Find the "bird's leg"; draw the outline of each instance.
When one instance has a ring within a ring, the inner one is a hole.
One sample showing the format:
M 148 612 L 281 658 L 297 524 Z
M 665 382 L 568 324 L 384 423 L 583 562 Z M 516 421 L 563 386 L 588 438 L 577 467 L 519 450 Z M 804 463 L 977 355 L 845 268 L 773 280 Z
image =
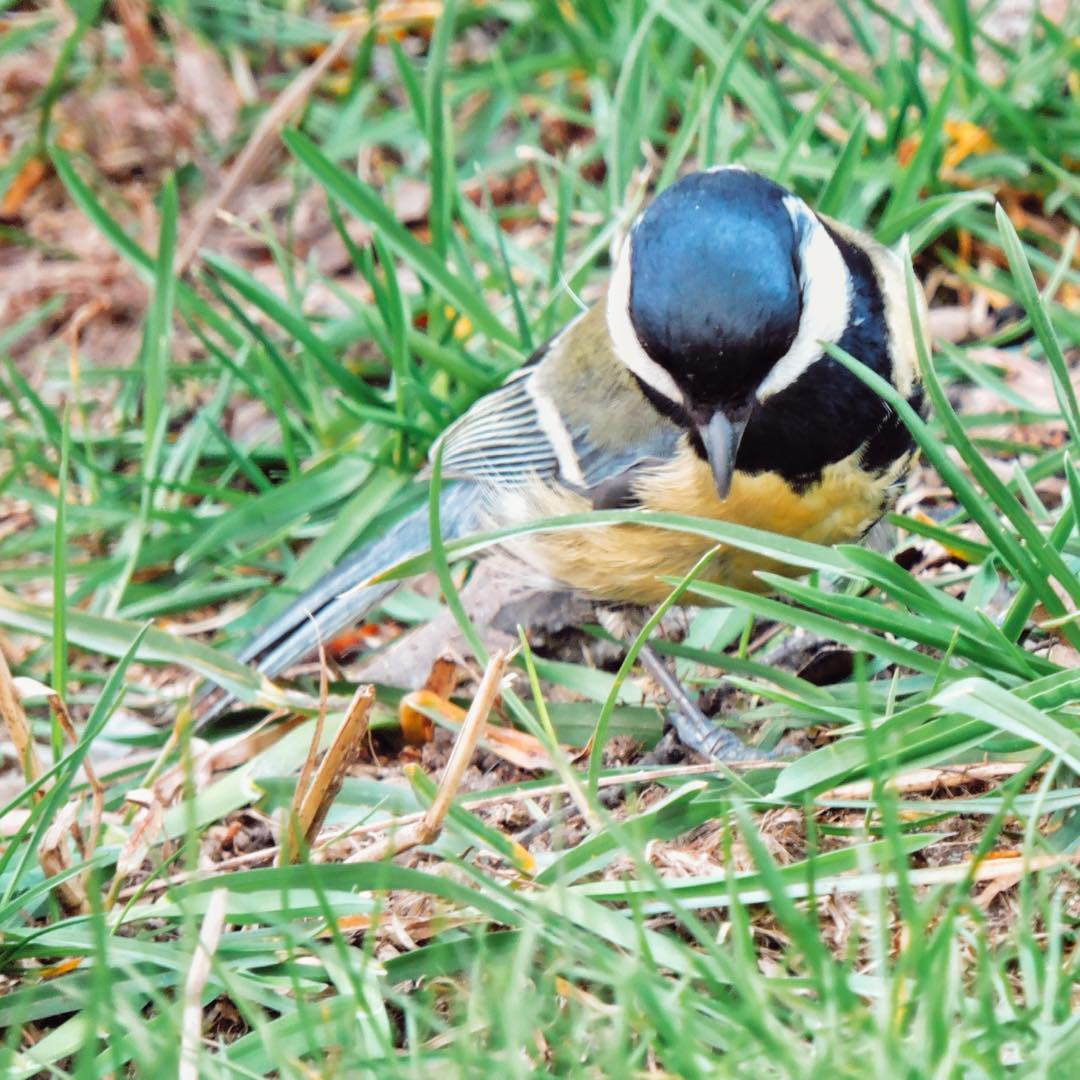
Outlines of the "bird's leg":
M 669 764 L 681 758 L 679 747 L 690 749 L 712 761 L 723 764 L 744 761 L 770 761 L 776 756 L 772 753 L 746 746 L 735 734 L 704 715 L 660 656 L 647 644 L 639 651 L 639 659 L 668 695 L 673 706 L 673 722 L 655 746 L 636 762 L 639 767 Z M 576 804 L 568 804 L 555 814 L 548 816 L 528 827 L 513 838 L 526 847 L 554 827 L 564 823 L 579 812 Z M 621 786 L 604 787 L 599 793 L 600 803 L 610 811 L 626 796 L 628 788 Z M 601 623 L 613 623 L 617 620 L 600 615 Z
M 774 755 L 748 746 L 726 727 L 707 717 L 691 698 L 665 662 L 647 643 L 640 651 L 639 658 L 649 673 L 663 688 L 673 707 L 672 724 L 681 744 L 712 761 L 725 762 L 769 759 Z
M 770 759 L 772 755 L 762 750 L 748 747 L 733 733 L 722 725 L 706 717 L 681 684 L 665 661 L 646 643 L 639 652 L 639 658 L 649 673 L 661 686 L 673 706 L 672 725 L 683 746 L 712 761 L 727 762 Z M 642 626 L 643 611 L 635 607 L 614 607 L 604 606 L 597 609 L 598 620 L 609 633 L 623 641 L 633 638 Z

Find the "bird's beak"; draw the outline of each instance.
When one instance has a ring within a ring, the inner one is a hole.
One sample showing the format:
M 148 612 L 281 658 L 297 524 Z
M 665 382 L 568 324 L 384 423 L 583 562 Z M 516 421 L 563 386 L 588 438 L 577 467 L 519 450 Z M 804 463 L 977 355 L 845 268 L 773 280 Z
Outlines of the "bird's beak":
M 730 492 L 736 457 L 741 440 L 749 419 L 749 408 L 726 412 L 717 410 L 707 422 L 698 428 L 712 471 L 717 492 L 722 499 L 726 499 Z

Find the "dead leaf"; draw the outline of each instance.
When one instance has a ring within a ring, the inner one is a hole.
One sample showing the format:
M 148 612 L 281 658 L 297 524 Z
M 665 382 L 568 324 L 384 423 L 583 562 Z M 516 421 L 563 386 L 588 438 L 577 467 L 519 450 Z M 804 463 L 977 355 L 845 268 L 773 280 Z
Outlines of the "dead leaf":
M 79 967 L 86 958 L 79 956 L 70 957 L 54 965 L 40 969 L 37 974 L 40 979 L 48 979 L 58 977 L 62 975 L 68 974 Z
M 398 709 L 399 719 L 404 737 L 410 745 L 422 745 L 431 741 L 434 731 L 434 723 L 423 710 L 436 712 L 450 722 L 458 725 L 464 717 L 465 711 L 434 691 L 426 688 L 406 695 L 400 700 Z
M 987 154 L 996 148 L 996 144 L 985 129 L 968 120 L 946 119 L 944 127 L 949 144 L 943 156 L 942 169 L 947 174 L 968 157 Z
M 1063 640 L 1055 643 L 1049 650 L 1049 659 L 1054 663 L 1064 668 L 1074 670 L 1080 667 L 1080 651 Z
M 454 656 L 443 654 L 434 659 L 422 690 L 416 695 L 406 695 L 399 704 L 399 718 L 405 739 L 411 745 L 421 745 L 431 741 L 434 733 L 434 724 L 422 709 L 435 710 L 454 723 L 459 723 L 464 716 L 464 711 L 448 701 L 460 682 L 461 672 Z
M 992 331 L 993 323 L 988 313 L 980 310 L 971 304 L 955 304 L 935 307 L 929 311 L 929 326 L 930 334 L 933 339 L 958 343 L 969 338 L 986 336 Z
M 550 757 L 540 741 L 533 736 L 514 728 L 488 723 L 481 735 L 487 749 L 516 767 L 531 771 L 550 770 L 553 766 Z M 428 724 L 432 723 L 422 710 L 436 713 L 449 722 L 455 724 L 460 723 L 465 714 L 461 708 L 428 690 L 420 690 L 404 696 L 399 705 L 399 714 L 404 732 L 406 723 L 413 725 L 413 731 L 418 730 L 419 725 L 415 717 L 419 717 Z M 574 754 L 570 747 L 566 747 L 567 753 Z
M 392 193 L 392 204 L 395 217 L 404 224 L 412 224 L 426 220 L 431 204 L 431 188 L 427 182 L 419 179 L 403 176 L 396 179 Z
M 64 805 L 56 815 L 43 836 L 38 853 L 39 862 L 47 877 L 54 877 L 68 870 L 73 863 L 69 842 L 76 827 L 80 799 L 73 799 Z M 90 908 L 82 876 L 76 875 L 65 879 L 56 886 L 57 896 L 64 910 L 70 914 L 87 914 Z
M 31 157 L 24 165 L 9 187 L 0 205 L 0 220 L 9 220 L 17 217 L 24 203 L 29 195 L 45 177 L 47 171 L 45 163 L 39 158 Z
M 140 68 L 158 64 L 158 48 L 148 15 L 148 5 L 146 0 L 116 0 L 115 7 L 136 66 Z
M 175 53 L 175 83 L 177 98 L 184 107 L 191 110 L 203 120 L 215 140 L 220 144 L 227 142 L 236 131 L 239 105 L 239 95 L 218 53 L 193 35 L 181 30 L 176 40 Z
M 131 789 L 125 796 L 127 802 L 139 808 L 131 827 L 131 831 L 118 856 L 114 881 L 118 884 L 141 867 L 147 853 L 160 834 L 164 823 L 164 805 L 152 789 Z
M 983 911 L 987 910 L 998 896 L 1012 889 L 1018 884 L 1022 877 L 1021 873 L 1016 873 L 992 881 L 972 897 L 976 903 Z
M 483 733 L 483 739 L 487 749 L 519 768 L 531 771 L 546 771 L 554 767 L 550 757 L 540 741 L 531 735 L 513 728 L 488 724 Z M 564 749 L 573 761 L 573 749 L 565 746 Z
M 0 837 L 14 837 L 25 824 L 32 812 L 27 809 L 19 807 L 10 810 L 0 818 Z

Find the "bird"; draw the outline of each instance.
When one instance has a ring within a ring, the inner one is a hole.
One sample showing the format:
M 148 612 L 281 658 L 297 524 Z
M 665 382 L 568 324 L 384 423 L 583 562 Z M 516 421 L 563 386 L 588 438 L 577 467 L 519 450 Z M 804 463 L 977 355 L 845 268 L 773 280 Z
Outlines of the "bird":
M 454 540 L 478 529 L 611 509 L 663 511 L 736 523 L 827 545 L 860 540 L 895 503 L 916 454 L 915 442 L 895 410 L 828 351 L 834 344 L 886 379 L 921 413 L 917 337 L 926 338 L 925 300 L 918 288 L 918 317 L 911 318 L 902 258 L 864 233 L 813 210 L 803 199 L 765 176 L 735 164 L 688 173 L 655 196 L 627 231 L 604 294 L 442 433 L 431 451 L 441 462 L 440 523 L 444 539 Z M 631 522 L 523 534 L 503 544 L 531 587 L 572 591 L 615 613 L 655 605 L 714 545 L 712 539 Z M 420 508 L 373 543 L 352 553 L 252 640 L 238 656 L 271 678 L 359 619 L 397 586 L 378 575 L 430 545 L 428 509 Z M 740 548 L 721 547 L 700 573 L 704 580 L 760 592 L 759 570 L 798 572 Z M 738 755 L 741 742 L 721 731 L 711 756 Z M 663 685 L 676 698 L 680 688 L 669 679 Z

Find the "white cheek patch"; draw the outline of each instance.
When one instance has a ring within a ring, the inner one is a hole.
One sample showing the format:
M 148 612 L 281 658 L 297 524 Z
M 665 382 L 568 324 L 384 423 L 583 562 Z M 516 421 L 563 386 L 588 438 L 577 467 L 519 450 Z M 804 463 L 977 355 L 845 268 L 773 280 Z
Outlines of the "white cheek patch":
M 910 396 L 918 379 L 919 367 L 916 334 L 920 334 L 925 344 L 929 342 L 928 319 L 925 296 L 921 287 L 916 287 L 916 299 L 918 311 L 918 325 L 913 327 L 907 299 L 905 263 L 910 256 L 905 246 L 900 255 L 884 248 L 870 253 L 884 301 L 887 325 L 891 328 L 890 348 L 892 363 L 892 381 L 905 397 Z
M 800 277 L 802 311 L 796 336 L 787 352 L 775 365 L 756 391 L 757 399 L 762 402 L 791 385 L 813 364 L 823 357 L 822 342 L 836 343 L 848 325 L 851 299 L 850 275 L 841 253 L 821 222 L 792 196 L 784 200 L 796 230 L 807 230 L 800 253 L 801 272 Z
M 647 355 L 641 344 L 631 321 L 629 312 L 632 234 L 624 243 L 609 285 L 606 304 L 606 321 L 616 357 L 635 375 L 656 392 L 678 404 L 682 403 L 684 397 L 671 375 Z

